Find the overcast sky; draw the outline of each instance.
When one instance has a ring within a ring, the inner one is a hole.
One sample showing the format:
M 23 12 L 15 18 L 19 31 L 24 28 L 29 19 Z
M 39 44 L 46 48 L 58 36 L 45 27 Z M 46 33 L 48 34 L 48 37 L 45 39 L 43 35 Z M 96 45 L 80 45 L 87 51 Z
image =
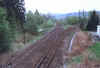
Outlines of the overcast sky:
M 40 13 L 63 13 L 78 12 L 80 9 L 82 12 L 83 8 L 85 11 L 94 10 L 100 10 L 100 0 L 25 0 L 25 6 L 27 10 L 29 10 L 36 11 L 34 10 L 38 9 Z

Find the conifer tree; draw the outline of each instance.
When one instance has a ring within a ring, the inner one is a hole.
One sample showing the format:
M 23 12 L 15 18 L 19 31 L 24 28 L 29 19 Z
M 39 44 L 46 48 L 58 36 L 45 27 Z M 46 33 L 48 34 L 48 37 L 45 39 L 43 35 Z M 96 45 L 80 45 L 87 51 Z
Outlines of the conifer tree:
M 10 48 L 10 42 L 11 44 L 9 36 L 10 35 L 9 32 L 9 28 L 8 21 L 6 19 L 6 11 L 2 8 L 0 6 L 0 53 L 2 53 L 7 52 Z
M 93 11 L 92 13 L 91 11 L 90 17 L 88 21 L 87 30 L 92 31 L 96 31 L 97 27 L 97 26 L 99 23 L 99 17 L 96 12 L 97 11 Z

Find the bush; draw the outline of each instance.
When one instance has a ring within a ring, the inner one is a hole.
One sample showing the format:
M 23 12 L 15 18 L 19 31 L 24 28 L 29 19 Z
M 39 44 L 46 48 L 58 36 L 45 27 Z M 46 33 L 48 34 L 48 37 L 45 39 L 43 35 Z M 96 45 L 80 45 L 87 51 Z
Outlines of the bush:
M 97 60 L 100 60 L 100 43 L 96 43 L 96 44 L 90 47 L 89 50 L 90 51 L 93 53 L 94 53 L 94 54 L 96 57 L 97 58 L 93 57 L 91 57 Z

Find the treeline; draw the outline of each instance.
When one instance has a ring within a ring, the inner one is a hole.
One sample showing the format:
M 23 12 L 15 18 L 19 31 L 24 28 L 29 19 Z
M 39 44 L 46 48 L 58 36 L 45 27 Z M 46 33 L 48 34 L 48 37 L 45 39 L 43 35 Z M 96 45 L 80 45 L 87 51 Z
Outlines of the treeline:
M 99 20 L 100 20 L 99 16 L 100 18 L 100 13 L 99 15 L 100 12 L 98 12 L 94 10 L 95 11 L 91 11 L 87 13 L 89 15 L 85 15 L 83 11 L 83 14 L 80 15 L 79 13 L 79 16 L 71 16 L 67 17 L 62 20 L 59 21 L 65 25 L 65 26 L 70 25 L 74 25 L 79 27 L 83 30 L 94 31 L 96 31 L 97 27 L 98 24 L 99 26 L 100 22 Z
M 43 33 L 47 31 L 52 27 L 55 25 L 56 24 L 54 24 L 56 20 L 55 19 L 54 20 L 52 16 L 48 15 L 43 15 L 38 12 L 38 11 L 37 9 L 34 13 L 31 11 L 30 10 L 27 14 L 26 12 L 26 23 L 24 23 L 25 31 L 31 33 L 35 35 L 37 35 L 41 33 Z

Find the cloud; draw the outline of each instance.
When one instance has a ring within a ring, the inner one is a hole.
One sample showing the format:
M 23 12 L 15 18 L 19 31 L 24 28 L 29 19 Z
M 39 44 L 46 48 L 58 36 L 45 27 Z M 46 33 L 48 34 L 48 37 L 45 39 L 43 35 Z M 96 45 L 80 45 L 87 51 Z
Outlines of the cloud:
M 28 11 L 29 10 L 35 11 L 37 9 L 40 11 L 38 12 L 45 13 L 63 13 L 76 12 L 80 10 L 84 10 L 83 9 L 88 11 L 89 10 L 97 9 L 98 11 L 100 9 L 99 6 L 100 1 L 98 0 L 25 0 L 26 5 L 25 5 Z

